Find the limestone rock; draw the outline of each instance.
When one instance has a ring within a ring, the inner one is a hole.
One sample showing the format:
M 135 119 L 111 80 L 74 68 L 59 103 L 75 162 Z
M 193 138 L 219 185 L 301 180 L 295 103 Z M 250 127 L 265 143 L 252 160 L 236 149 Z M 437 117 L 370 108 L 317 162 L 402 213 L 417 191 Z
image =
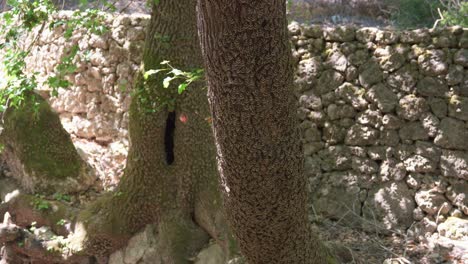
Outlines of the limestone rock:
M 455 183 L 448 187 L 447 190 L 446 197 L 450 200 L 452 204 L 458 207 L 464 214 L 468 216 L 468 182 L 464 181 L 460 181 L 460 182 Z
M 376 42 L 383 44 L 391 44 L 396 43 L 399 39 L 399 33 L 392 31 L 379 30 L 376 35 Z
M 216 243 L 214 243 L 208 247 L 204 249 L 196 256 L 196 260 L 193 264 L 218 264 L 225 263 L 226 261 L 226 257 L 222 248 Z
M 348 61 L 345 55 L 339 51 L 334 51 L 329 57 L 327 61 L 327 64 L 331 66 L 334 69 L 342 73 L 346 71 L 348 63 Z
M 468 97 L 454 96 L 453 95 L 451 100 L 449 104 L 448 105 L 449 116 L 452 117 L 465 121 L 468 121 Z
M 356 29 L 354 27 L 348 26 L 338 26 L 340 27 L 326 28 L 325 31 L 325 39 L 329 41 L 346 42 L 348 42 L 354 40 L 355 38 Z
M 410 157 L 406 159 L 405 158 L 404 164 L 406 168 L 409 172 L 415 172 L 424 173 L 433 172 L 437 169 L 437 164 L 432 160 L 423 156 L 419 155 L 414 155 Z
M 460 65 L 466 68 L 468 68 L 468 49 L 459 49 L 454 55 L 454 59 L 453 57 L 454 63 L 455 63 Z
M 370 101 L 377 105 L 380 110 L 384 113 L 386 113 L 390 112 L 394 109 L 397 104 L 398 99 L 394 92 L 385 85 L 383 84 L 379 84 L 372 86 L 372 87 L 366 94 L 366 98 Z
M 346 135 L 345 142 L 348 145 L 359 146 L 363 146 L 375 144 L 376 141 L 379 137 L 379 131 L 370 127 L 356 124 L 349 129 Z
M 460 178 L 461 179 L 468 180 L 468 153 L 463 151 L 458 151 L 444 150 L 441 157 L 440 164 L 441 172 L 443 176 Z
M 419 68 L 421 72 L 429 76 L 436 76 L 446 74 L 448 71 L 448 65 L 446 61 L 447 60 L 445 52 L 442 50 L 428 50 L 423 54 L 418 57 Z
M 447 103 L 444 99 L 438 98 L 431 98 L 429 101 L 429 105 L 431 109 L 432 113 L 434 113 L 437 117 L 442 118 L 446 117 L 447 115 L 448 108 Z
M 324 171 L 328 171 L 347 170 L 352 168 L 352 157 L 349 148 L 345 146 L 332 146 L 320 151 L 319 156 L 321 160 L 321 166 Z
M 374 41 L 378 30 L 377 28 L 369 27 L 363 27 L 365 28 L 361 28 L 356 31 L 356 38 L 358 41 L 363 43 L 372 42 Z
M 463 121 L 461 121 L 451 118 L 444 118 L 441 122 L 437 135 L 434 140 L 435 144 L 443 148 L 451 149 L 455 149 L 468 150 L 468 135 L 467 130 Z
M 363 110 L 367 108 L 368 104 L 368 103 L 364 98 L 365 90 L 354 85 L 350 83 L 347 82 L 338 87 L 337 91 L 336 89 L 336 94 L 342 99 L 353 106 L 356 110 Z
M 318 83 L 316 89 L 319 93 L 319 94 L 323 94 L 327 93 L 336 89 L 342 84 L 344 80 L 344 76 L 340 73 L 336 71 L 332 70 L 325 70 L 327 71 L 323 72 L 318 81 Z
M 427 130 L 426 130 L 421 122 L 411 122 L 404 124 L 400 130 L 399 131 L 400 138 L 403 140 L 427 140 L 429 137 Z
M 364 64 L 359 67 L 359 81 L 361 85 L 367 88 L 369 88 L 373 85 L 378 83 L 383 80 L 383 74 L 378 63 L 372 60 Z
M 456 240 L 466 240 L 468 236 L 468 220 L 455 217 L 449 217 L 445 222 L 439 225 L 437 229 L 440 235 L 446 237 Z
M 371 221 L 374 222 L 374 217 L 387 228 L 402 229 L 408 228 L 413 223 L 413 210 L 416 208 L 413 200 L 413 193 L 404 182 L 390 182 L 382 185 L 373 187 L 370 191 L 364 207 L 364 216 Z
M 381 57 L 380 64 L 382 69 L 389 72 L 393 72 L 397 70 L 403 66 L 406 60 L 404 56 L 398 53 L 394 53 L 390 55 L 382 58 Z
M 395 181 L 401 181 L 406 177 L 407 171 L 403 163 L 397 161 L 393 159 L 388 159 L 383 161 L 380 167 L 379 175 L 382 182 Z
M 442 81 L 432 77 L 426 77 L 419 81 L 417 85 L 416 90 L 419 94 L 423 96 L 427 96 L 432 97 L 430 96 L 443 97 L 448 91 L 448 86 Z
M 411 121 L 415 121 L 419 119 L 419 118 L 422 114 L 423 113 L 428 111 L 428 107 L 427 103 L 425 99 L 421 97 L 417 97 L 413 95 L 407 95 L 405 96 L 399 100 L 399 103 L 397 108 L 397 112 L 399 116 L 407 120 Z

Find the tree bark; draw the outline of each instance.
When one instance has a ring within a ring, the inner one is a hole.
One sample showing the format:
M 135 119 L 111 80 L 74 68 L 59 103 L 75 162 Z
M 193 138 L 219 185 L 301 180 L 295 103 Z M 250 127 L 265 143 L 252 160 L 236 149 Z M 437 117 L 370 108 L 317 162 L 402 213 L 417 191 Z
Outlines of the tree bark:
M 12 176 L 21 183 L 23 189 L 29 192 L 36 192 L 50 194 L 57 192 L 64 193 L 73 193 L 86 190 L 95 183 L 96 178 L 88 164 L 82 160 L 73 145 L 71 138 L 62 126 L 59 117 L 42 97 L 30 91 L 24 95 L 24 102 L 16 108 L 11 107 L 2 114 L 2 124 L 3 130 L 0 136 L 0 141 L 3 145 L 2 159 L 7 165 Z
M 149 224 L 156 225 L 159 241 L 157 246 L 158 258 L 154 263 L 168 263 L 175 264 L 190 263 L 189 259 L 208 242 L 210 237 L 216 240 L 225 250 L 227 256 L 236 253 L 236 244 L 227 227 L 223 212 L 216 167 L 214 139 L 212 133 L 210 115 L 205 84 L 201 82 L 191 84 L 183 94 L 178 95 L 176 85 L 164 89 L 162 82 L 165 76 L 160 73 L 146 80 L 143 76 L 146 71 L 166 67 L 160 64 L 163 60 L 169 60 L 171 65 L 183 71 L 202 67 L 202 59 L 196 28 L 195 0 L 161 0 L 154 6 L 145 44 L 142 66 L 136 78 L 136 84 L 133 90 L 129 124 L 130 146 L 124 175 L 116 191 L 104 195 L 81 211 L 77 217 L 73 237 L 70 238 L 72 249 L 79 253 L 97 256 L 102 259 L 125 244 L 131 236 Z M 18 215 L 32 215 L 19 212 Z M 24 208 L 22 212 L 30 212 Z
M 203 84 L 193 84 L 181 95 L 177 95 L 176 86 L 163 89 L 162 82 L 165 76 L 160 74 L 147 80 L 142 77 L 145 71 L 166 67 L 160 64 L 163 60 L 169 60 L 174 67 L 184 70 L 201 68 L 202 62 L 196 27 L 195 0 L 182 0 L 176 1 L 162 0 L 154 6 L 144 50 L 142 69 L 138 75 L 130 109 L 129 135 L 131 141 L 126 170 L 115 195 L 81 214 L 79 221 L 86 223 L 92 218 L 96 224 L 85 224 L 88 234 L 92 234 L 88 239 L 89 248 L 96 248 L 95 254 L 106 254 L 120 246 L 130 236 L 148 224 L 158 224 L 160 236 L 166 239 L 167 246 L 165 263 L 186 263 L 190 253 L 188 249 L 194 246 L 189 244 L 198 239 L 201 230 L 215 239 L 223 245 L 227 251 L 232 244 L 222 211 L 221 197 L 218 188 L 214 141 L 209 120 L 210 116 L 206 92 Z M 185 238 L 185 245 L 173 244 L 170 240 L 178 239 L 174 235 L 181 236 L 180 232 Z M 103 228 L 103 219 L 106 224 L 107 228 Z M 114 235 L 109 240 L 109 233 Z M 121 241 L 111 241 L 115 238 Z M 190 227 L 184 232 L 185 227 Z
M 227 216 L 242 252 L 249 264 L 272 263 L 312 263 L 317 264 L 334 263 L 334 259 L 316 235 L 311 231 L 306 206 L 307 201 L 306 180 L 303 169 L 303 159 L 296 117 L 296 105 L 291 87 L 293 78 L 290 49 L 288 38 L 285 0 L 260 0 L 256 1 L 234 0 L 198 0 L 198 25 L 209 87 L 208 97 L 210 101 L 222 188 Z

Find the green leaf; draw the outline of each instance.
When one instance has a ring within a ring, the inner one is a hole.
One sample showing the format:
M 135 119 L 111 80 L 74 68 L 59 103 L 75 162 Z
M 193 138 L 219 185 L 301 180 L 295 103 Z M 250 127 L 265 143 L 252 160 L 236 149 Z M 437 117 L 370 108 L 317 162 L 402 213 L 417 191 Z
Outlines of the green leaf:
M 150 76 L 158 73 L 159 72 L 166 70 L 167 69 L 157 69 L 153 70 L 149 70 L 144 73 L 144 79 L 147 80 Z
M 175 79 L 175 77 L 168 76 L 170 77 L 166 77 L 163 81 L 163 86 L 164 88 L 168 88 L 170 84 L 171 81 Z
M 175 76 L 179 76 L 184 74 L 184 72 L 178 69 L 175 69 L 175 68 L 171 70 L 171 74 L 172 72 Z
M 165 60 L 160 63 L 161 65 L 165 65 L 169 63 L 171 61 Z
M 183 83 L 179 85 L 178 88 L 178 94 L 182 94 L 186 89 L 188 85 L 188 83 Z

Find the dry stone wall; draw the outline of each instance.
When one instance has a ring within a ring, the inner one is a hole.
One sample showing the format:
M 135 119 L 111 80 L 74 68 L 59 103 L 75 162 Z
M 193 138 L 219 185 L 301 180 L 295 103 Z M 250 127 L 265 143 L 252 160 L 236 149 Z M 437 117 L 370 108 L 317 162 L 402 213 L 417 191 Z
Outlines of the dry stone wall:
M 351 225 L 358 225 L 372 230 L 377 222 L 386 228 L 404 230 L 412 225 L 413 221 L 419 221 L 412 230 L 421 235 L 434 232 L 439 224 L 449 216 L 468 217 L 468 30 L 458 27 L 434 30 L 423 29 L 401 32 L 371 28 L 338 27 L 328 28 L 292 23 L 289 27 L 297 69 L 295 90 L 299 103 L 298 116 L 301 120 L 306 170 L 310 177 L 313 208 L 315 212 Z
M 401 32 L 371 28 L 338 27 L 330 28 L 293 23 L 289 27 L 296 67 L 295 91 L 298 101 L 298 117 L 301 121 L 306 170 L 310 179 L 311 205 L 314 212 L 348 225 L 374 229 L 376 224 L 385 228 L 405 230 L 417 221 L 411 230 L 422 235 L 436 231 L 437 225 L 450 216 L 466 218 L 468 214 L 468 30 L 457 27 L 439 30 L 418 30 Z M 132 87 L 134 72 L 139 68 L 148 16 L 128 15 L 106 18 L 110 31 L 100 36 L 89 33 L 85 30 L 78 30 L 70 40 L 64 40 L 62 28 L 44 32 L 27 64 L 43 76 L 52 73 L 59 60 L 72 45 L 79 45 L 80 55 L 77 59 L 78 69 L 69 79 L 73 84 L 71 88 L 60 90 L 58 97 L 50 97 L 45 86 L 44 95 L 59 114 L 66 129 L 70 132 L 79 151 L 95 168 L 107 186 L 115 185 L 122 173 L 128 148 L 128 121 L 129 91 Z

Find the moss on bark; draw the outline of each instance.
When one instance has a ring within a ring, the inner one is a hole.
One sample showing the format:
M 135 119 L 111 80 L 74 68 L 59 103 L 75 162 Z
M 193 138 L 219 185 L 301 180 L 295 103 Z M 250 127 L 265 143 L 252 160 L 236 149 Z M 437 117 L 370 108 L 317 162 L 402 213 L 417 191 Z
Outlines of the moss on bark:
M 10 108 L 4 114 L 4 130 L 0 137 L 0 141 L 4 144 L 4 151 L 3 155 L 13 175 L 18 178 L 26 190 L 31 191 L 50 193 L 57 192 L 76 192 L 87 188 L 94 182 L 94 178 L 89 168 L 76 151 L 69 135 L 64 129 L 57 114 L 53 111 L 45 100 L 35 93 L 26 93 L 24 102 L 17 108 Z

